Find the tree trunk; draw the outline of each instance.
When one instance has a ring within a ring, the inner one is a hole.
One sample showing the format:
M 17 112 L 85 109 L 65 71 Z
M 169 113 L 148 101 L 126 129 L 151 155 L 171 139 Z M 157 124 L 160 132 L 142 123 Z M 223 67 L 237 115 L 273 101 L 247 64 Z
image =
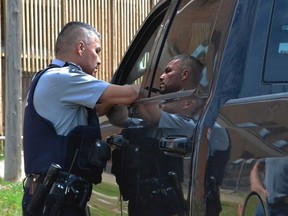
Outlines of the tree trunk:
M 21 138 L 22 130 L 22 95 L 21 56 L 22 50 L 21 45 L 22 37 L 21 39 L 22 31 L 22 0 L 7 0 L 6 2 L 5 29 L 5 51 L 6 70 L 5 74 L 6 78 L 6 84 L 5 91 L 6 89 L 5 106 L 5 123 L 6 121 L 5 130 L 5 166 L 4 179 L 8 181 L 18 181 L 21 176 L 21 156 L 22 142 Z

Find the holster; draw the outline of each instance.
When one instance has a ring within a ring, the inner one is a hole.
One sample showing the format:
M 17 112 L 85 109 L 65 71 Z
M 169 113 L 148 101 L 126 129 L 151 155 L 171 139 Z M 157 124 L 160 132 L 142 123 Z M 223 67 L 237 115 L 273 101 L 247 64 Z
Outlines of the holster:
M 61 214 L 63 208 L 84 209 L 87 203 L 90 199 L 92 190 L 92 184 L 81 178 L 70 174 L 70 175 L 59 177 L 52 187 L 45 201 L 43 213 L 43 216 L 56 216 Z
M 66 170 L 71 170 L 71 174 L 72 173 L 85 179 L 89 182 L 96 184 L 100 183 L 102 180 L 101 174 L 111 156 L 111 150 L 108 144 L 100 140 L 98 140 L 96 135 L 97 133 L 95 127 L 85 126 L 78 126 L 72 130 L 68 136 L 67 148 L 66 153 Z

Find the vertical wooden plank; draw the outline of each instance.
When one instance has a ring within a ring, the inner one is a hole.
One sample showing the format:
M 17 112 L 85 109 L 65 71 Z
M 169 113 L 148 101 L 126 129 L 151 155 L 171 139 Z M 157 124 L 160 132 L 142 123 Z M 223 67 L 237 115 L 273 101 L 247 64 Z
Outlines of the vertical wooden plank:
M 109 38 L 110 32 L 108 27 L 109 17 L 109 9 L 108 4 L 109 6 L 109 1 L 105 1 L 104 4 L 104 16 L 105 22 L 104 20 L 105 28 L 105 50 L 109 50 L 108 45 L 109 43 Z M 104 52 L 105 54 L 104 61 L 106 62 L 105 65 L 105 72 L 101 72 L 102 78 L 100 79 L 105 80 L 107 79 L 107 75 L 106 75 L 109 70 L 109 51 L 108 52 Z
M 112 8 L 113 8 L 112 4 L 113 6 L 113 1 L 110 1 L 109 8 L 109 30 L 110 34 L 109 39 L 109 48 L 108 46 L 109 52 L 109 68 L 108 70 L 110 71 L 104 72 L 108 75 L 106 80 L 110 81 L 112 77 L 113 72 L 114 73 L 112 65 L 113 55 L 112 57 L 113 49 L 112 43 L 113 37 L 112 39 L 113 35 L 113 20 L 111 18 L 113 13 Z
M 71 17 L 75 15 L 71 14 L 71 8 L 73 5 L 72 6 L 73 2 L 74 1 L 71 1 L 67 0 L 67 10 L 66 23 L 65 21 L 64 26 L 65 24 L 73 19 L 73 18 Z
M 115 46 L 115 52 L 113 60 L 115 69 L 117 66 L 116 67 L 116 62 L 118 62 L 118 52 L 120 45 L 119 46 L 120 42 L 120 32 L 119 30 L 121 27 L 119 23 L 120 22 L 121 12 L 119 9 L 120 9 L 120 0 L 116 0 L 115 7 L 115 9 L 114 14 L 116 14 L 115 10 L 116 12 L 117 10 L 117 16 L 115 16 L 114 22 L 115 22 L 114 26 L 115 36 L 115 43 L 114 48 Z
M 73 13 L 75 13 L 76 14 L 75 21 L 79 21 L 79 10 L 80 12 L 79 7 L 79 1 L 78 0 L 74 0 L 76 1 L 76 6 L 72 9 L 76 8 L 78 9 L 74 11 L 73 9 Z
M 27 71 L 31 71 L 31 48 L 30 37 L 31 39 L 30 34 L 31 31 L 30 26 L 30 14 L 29 9 L 30 1 L 32 0 L 26 0 L 26 15 L 28 19 L 26 23 L 27 35 Z
M 57 37 L 59 32 L 60 32 L 61 28 L 63 25 L 63 21 L 62 16 L 63 18 L 62 12 L 63 12 L 62 8 L 64 8 L 65 10 L 66 6 L 64 2 L 63 4 L 63 0 L 59 0 L 59 2 L 61 5 L 62 6 L 58 7 L 58 11 L 59 21 L 58 25 L 57 34 L 56 33 Z
M 47 1 L 47 29 L 48 30 L 47 33 L 48 33 L 47 36 L 47 42 L 48 48 L 47 46 L 48 52 L 48 62 L 51 62 L 52 58 L 51 60 L 52 49 L 51 40 L 51 35 L 53 32 L 51 30 L 53 24 L 55 24 L 51 22 L 51 18 L 52 14 L 51 9 L 51 2 L 54 0 L 49 0 L 51 1 Z
M 133 18 L 129 15 L 131 15 L 131 13 L 133 13 L 131 6 L 132 3 L 130 1 L 126 1 L 126 6 L 127 10 L 126 13 L 126 17 L 128 21 L 126 25 L 127 29 L 126 34 L 127 35 L 126 42 L 125 50 L 126 50 L 130 40 L 130 34 L 132 27 L 131 29 L 133 22 L 134 21 L 130 18 Z M 124 51 L 123 49 L 122 56 L 124 52 Z
M 107 63 L 105 73 L 101 73 L 104 75 L 103 78 L 104 80 L 108 80 L 109 78 L 108 73 L 111 73 L 110 51 L 111 53 L 109 44 L 110 42 L 110 33 L 111 35 L 110 28 L 110 1 L 106 1 L 106 16 L 105 20 L 106 24 L 106 33 L 107 31 L 106 40 L 106 50 L 110 50 L 107 52 L 106 53 L 105 60 Z
M 83 9 L 83 14 L 84 22 L 91 24 L 90 25 L 92 24 L 88 22 L 88 17 L 89 17 L 87 5 L 87 0 L 83 0 L 83 6 L 82 4 L 83 8 L 82 11 Z
M 105 73 L 101 73 L 102 75 L 102 79 L 104 80 L 108 80 L 108 78 L 107 74 L 110 73 L 111 73 L 110 64 L 110 49 L 109 44 L 110 34 L 109 23 L 110 19 L 109 14 L 110 10 L 109 3 L 111 1 L 105 1 L 105 12 L 106 10 L 105 17 L 105 32 L 106 30 L 105 39 L 105 50 L 108 50 L 108 52 L 105 52 L 105 62 L 106 60 L 108 64 L 104 64 L 106 65 Z
M 55 0 L 50 0 L 50 4 L 49 8 L 50 14 L 49 20 L 50 24 L 49 27 L 50 25 L 49 44 L 49 62 L 53 61 L 52 60 L 53 51 L 54 43 L 54 28 L 55 30 L 54 24 L 55 26 L 54 19 L 54 4 Z
M 120 42 L 121 46 L 118 48 L 120 48 L 120 52 L 117 54 L 122 53 L 123 48 L 125 45 L 125 38 L 123 34 L 123 33 L 125 30 L 124 21 L 125 23 L 125 19 L 124 6 L 125 8 L 124 4 L 124 1 L 121 1 L 121 31 L 122 29 L 120 37 L 121 41 Z M 119 54 L 118 56 L 118 61 L 119 59 Z
M 107 31 L 106 33 L 105 28 L 105 9 L 104 4 L 105 0 L 101 0 L 100 3 L 101 12 L 100 13 L 101 19 L 100 17 L 101 23 L 100 31 L 102 36 L 102 48 L 103 52 L 101 52 L 102 67 L 101 69 L 102 72 L 97 74 L 97 78 L 100 79 L 102 79 L 103 75 L 103 71 L 107 70 L 106 69 L 106 62 L 105 56 L 107 51 L 105 45 Z
M 40 0 L 38 2 L 39 17 L 38 15 L 39 29 L 39 33 L 38 31 L 39 37 L 39 43 L 40 51 L 39 49 L 40 54 L 39 59 L 40 59 L 39 68 L 38 70 L 40 70 L 44 68 L 44 64 L 46 66 L 44 57 L 44 53 L 43 38 L 43 32 L 44 34 L 43 29 L 44 29 L 43 26 L 43 2 Z
M 47 1 L 44 1 L 43 4 L 43 17 L 42 21 L 43 19 L 42 25 L 43 23 L 42 27 L 44 27 L 41 29 L 45 29 L 45 35 L 44 32 L 42 32 L 43 36 L 43 53 L 45 61 L 44 66 L 48 65 L 48 44 L 47 40 L 48 37 L 46 33 L 48 30 L 47 19 L 48 15 L 47 8 Z
M 117 46 L 117 38 L 118 40 L 117 34 L 118 32 L 116 28 L 117 28 L 117 20 L 116 22 L 118 15 L 117 7 L 118 3 L 118 0 L 114 0 L 111 7 L 112 12 L 111 14 L 111 18 L 112 24 L 111 22 L 112 27 L 111 34 L 111 48 L 114 47 L 114 50 Z M 116 55 L 117 51 L 114 52 L 113 53 L 111 49 L 111 63 L 113 72 L 110 73 L 112 73 L 114 72 L 114 68 L 116 68 L 115 63 L 117 61 L 113 61 L 113 59 L 117 59 Z
M 21 178 L 21 149 L 22 119 L 22 88 L 21 65 L 21 59 L 22 47 L 21 43 L 22 37 L 22 24 L 21 20 L 22 16 L 22 5 L 21 0 L 10 0 L 6 2 L 6 12 L 5 16 L 10 18 L 5 20 L 5 48 L 6 53 L 5 57 L 6 65 L 6 80 L 5 90 L 6 92 L 5 103 L 5 163 L 4 180 L 16 182 Z
M 83 6 L 83 1 L 86 1 L 84 0 L 79 1 L 81 0 L 77 0 L 78 7 L 77 11 L 78 9 L 78 16 L 77 21 L 79 21 L 83 22 L 84 21 L 83 18 L 83 11 L 82 4 Z M 76 10 L 76 9 L 77 8 L 73 9 Z
M 92 15 L 91 11 L 91 7 L 90 0 L 87 0 L 87 5 L 86 3 L 87 11 L 87 22 L 91 24 L 91 25 L 95 27 L 95 26 L 92 21 L 91 16 Z
M 22 47 L 23 51 L 22 52 L 23 56 L 22 63 L 23 61 L 22 65 L 23 71 L 27 71 L 27 30 L 26 32 L 27 28 L 26 25 L 27 21 L 26 6 L 25 2 L 27 1 L 25 0 L 23 0 L 22 3 L 22 12 L 23 10 L 22 19 L 23 32 L 22 39 Z
M 127 15 L 127 1 L 124 1 L 123 9 L 124 13 L 124 17 L 123 15 L 124 18 L 123 23 L 124 29 L 123 33 L 124 33 L 123 37 L 124 35 L 124 41 L 123 45 L 125 46 L 122 47 L 121 56 L 122 54 L 124 49 L 125 51 L 125 49 L 127 45 L 127 35 L 128 37 L 127 30 L 127 18 L 128 20 Z
M 71 10 L 70 9 L 72 5 L 72 1 L 68 1 L 67 15 L 67 19 L 65 24 L 70 21 L 72 20 L 71 18 L 72 14 L 71 16 Z
M 76 6 L 77 7 L 73 8 L 73 12 L 77 14 L 76 19 L 74 20 L 79 21 L 80 21 L 80 12 L 79 8 L 80 8 L 79 4 L 79 0 L 75 0 L 76 4 Z M 75 9 L 78 8 L 77 10 Z
M 60 26 L 61 22 L 60 18 L 59 7 L 61 7 L 61 0 L 56 0 L 55 5 L 55 30 L 54 34 L 53 49 L 53 60 L 55 57 L 55 45 L 56 41 Z
M 105 0 L 101 0 L 101 5 L 102 11 L 101 9 L 102 14 L 101 12 L 102 27 L 101 31 L 103 32 L 102 36 L 103 48 L 105 51 L 103 52 L 102 53 L 102 61 L 104 62 L 106 61 L 106 40 L 108 32 L 106 32 L 105 13 L 106 14 L 105 4 Z M 99 77 L 101 79 L 103 79 L 103 73 L 101 73 Z M 106 70 L 106 63 L 104 63 L 103 66 L 104 66 L 104 70 Z
M 92 24 L 96 29 L 98 32 L 97 19 L 95 16 L 95 13 L 99 12 L 97 11 L 97 7 L 95 5 L 95 1 L 93 0 L 89 0 L 90 4 L 91 12 L 90 16 L 91 18 L 91 22 Z
M 141 0 L 138 0 L 139 7 L 138 8 L 138 27 L 140 24 L 142 19 L 141 14 L 142 5 Z
M 134 36 L 137 31 L 139 26 L 139 0 L 137 0 L 135 3 L 135 25 Z
M 73 7 L 70 9 L 72 14 L 74 14 L 73 21 L 76 21 L 78 17 L 78 10 L 75 10 L 73 9 L 77 7 L 77 0 L 73 0 L 72 3 L 73 1 Z
M 33 33 L 35 34 L 35 38 L 34 51 L 35 49 L 34 53 L 35 65 L 34 72 L 38 71 L 40 69 L 39 66 L 39 58 L 38 60 L 39 54 L 39 37 L 38 37 L 40 30 L 38 27 L 39 22 L 38 15 L 38 0 L 35 0 L 34 3 L 33 12 L 34 10 L 35 21 L 33 26 L 35 26 L 35 29 Z
M 35 0 L 32 0 L 30 3 L 30 8 L 29 6 L 30 14 L 30 20 L 31 26 L 30 24 L 31 38 L 31 48 L 30 46 L 31 52 L 31 60 L 30 58 L 31 64 L 31 69 L 29 70 L 33 70 L 35 67 L 35 25 L 34 27 L 35 19 L 34 10 Z
M 0 58 L 1 56 L 0 63 L 0 81 L 1 85 L 0 90 L 0 122 L 0 131 L 1 135 L 4 135 L 3 130 L 3 114 L 4 110 L 3 105 L 3 96 L 4 92 L 1 90 L 3 90 L 2 81 L 3 72 L 2 67 L 2 54 L 3 50 L 2 49 L 2 45 L 0 48 Z M 2 22 L 0 21 L 0 34 L 2 35 L 4 31 L 3 30 Z M 1 0 L 0 3 L 0 11 L 2 11 L 2 6 L 3 8 L 2 2 Z M 0 20 L 2 20 L 3 18 L 3 16 L 1 12 L 0 14 Z M 2 44 L 2 37 L 0 37 L 0 44 Z M 1 142 L 0 144 L 2 151 L 3 149 L 2 143 Z
M 67 0 L 61 0 L 61 5 L 63 6 L 59 8 L 61 14 L 61 18 L 60 29 L 67 21 L 67 15 L 68 17 L 67 8 Z

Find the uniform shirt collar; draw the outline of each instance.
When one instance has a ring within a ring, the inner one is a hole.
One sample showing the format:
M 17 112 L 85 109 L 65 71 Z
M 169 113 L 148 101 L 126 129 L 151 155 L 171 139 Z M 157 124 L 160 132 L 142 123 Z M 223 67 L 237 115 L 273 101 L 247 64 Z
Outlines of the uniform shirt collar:
M 53 59 L 52 62 L 52 64 L 62 67 L 64 66 L 68 66 L 69 65 L 75 67 L 73 68 L 77 68 L 77 69 L 82 71 L 82 68 L 78 65 L 77 65 L 72 62 L 64 62 L 61 60 L 57 59 Z
M 61 67 L 65 65 L 65 62 L 62 61 L 58 59 L 53 59 L 52 62 L 52 64 L 56 65 L 61 66 Z

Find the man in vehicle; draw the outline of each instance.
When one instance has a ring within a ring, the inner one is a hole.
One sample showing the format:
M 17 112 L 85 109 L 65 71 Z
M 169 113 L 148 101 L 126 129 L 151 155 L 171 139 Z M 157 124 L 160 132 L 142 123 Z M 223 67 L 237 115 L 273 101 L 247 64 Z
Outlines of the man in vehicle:
M 80 22 L 70 22 L 64 26 L 58 36 L 55 47 L 55 58 L 50 66 L 37 74 L 32 81 L 28 95 L 25 109 L 23 142 L 26 179 L 22 204 L 24 216 L 31 215 L 32 211 L 37 210 L 40 214 L 43 208 L 42 197 L 48 194 L 53 184 L 57 179 L 59 170 L 68 173 L 65 181 L 58 183 L 65 184 L 64 190 L 71 192 L 70 196 L 57 194 L 46 200 L 44 211 L 47 215 L 54 211 L 54 215 L 85 215 L 85 206 L 91 195 L 92 183 L 101 183 L 101 175 L 106 162 L 109 158 L 110 150 L 104 143 L 100 143 L 100 150 L 95 148 L 95 142 L 101 139 L 98 116 L 105 115 L 113 105 L 129 105 L 138 97 L 138 89 L 134 86 L 121 86 L 113 85 L 95 78 L 98 69 L 101 62 L 99 55 L 101 48 L 100 42 L 101 38 L 99 33 L 90 25 Z M 87 159 L 91 149 L 105 154 L 100 156 L 96 154 Z M 34 198 L 34 206 L 28 208 L 31 203 L 31 198 Z M 41 195 L 39 187 L 43 190 Z M 52 169 L 47 174 L 49 167 Z M 35 202 L 39 202 L 35 207 Z

